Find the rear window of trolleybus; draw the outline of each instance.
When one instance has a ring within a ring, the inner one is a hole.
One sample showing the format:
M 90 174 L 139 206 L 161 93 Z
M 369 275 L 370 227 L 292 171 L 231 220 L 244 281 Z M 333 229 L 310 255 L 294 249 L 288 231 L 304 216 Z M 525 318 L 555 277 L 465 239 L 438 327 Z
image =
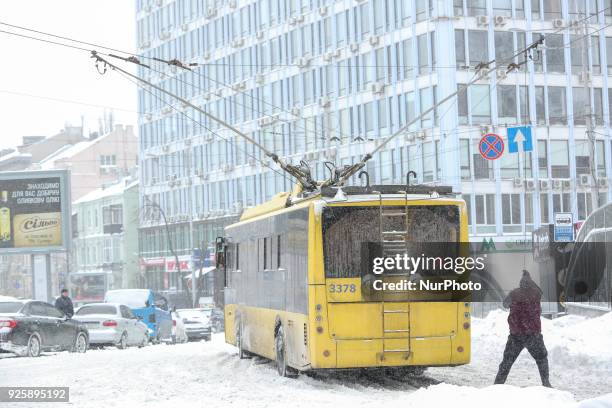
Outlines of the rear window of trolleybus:
M 359 277 L 367 273 L 368 257 L 381 245 L 380 206 L 371 207 L 328 207 L 323 210 L 323 240 L 325 269 L 327 278 L 348 278 Z M 410 206 L 408 210 L 410 250 L 419 255 L 423 249 L 423 243 L 436 243 L 435 247 L 449 254 L 457 248 L 455 244 L 448 247 L 449 243 L 457 243 L 459 235 L 459 208 L 454 205 L 442 205 L 438 206 Z M 383 231 L 406 231 L 405 217 L 384 217 Z M 406 210 L 402 205 L 393 207 L 385 207 L 384 211 L 393 211 L 398 212 Z

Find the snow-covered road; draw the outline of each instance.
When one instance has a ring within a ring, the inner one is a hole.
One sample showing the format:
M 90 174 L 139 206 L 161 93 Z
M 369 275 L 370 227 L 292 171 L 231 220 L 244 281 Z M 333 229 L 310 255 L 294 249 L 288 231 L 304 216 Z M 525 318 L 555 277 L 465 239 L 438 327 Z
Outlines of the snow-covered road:
M 173 346 L 160 345 L 139 349 L 117 350 L 113 348 L 89 351 L 84 355 L 64 353 L 47 354 L 39 358 L 15 358 L 4 355 L 0 359 L 0 386 L 69 386 L 71 405 L 78 408 L 143 407 L 151 408 L 162 407 L 309 407 L 438 407 L 443 406 L 479 408 L 576 407 L 579 400 L 612 392 L 612 347 L 612 315 L 592 320 L 570 317 L 543 322 L 545 339 L 550 352 L 552 383 L 558 388 L 552 390 L 537 386 L 539 379 L 536 366 L 525 351 L 519 358 L 505 386 L 491 386 L 507 334 L 506 313 L 494 311 L 488 318 L 473 320 L 473 363 L 464 367 L 428 369 L 424 378 L 405 381 L 339 374 L 326 377 L 301 375 L 298 379 L 279 378 L 272 364 L 263 359 L 239 360 L 235 349 L 225 344 L 222 335 L 216 335 L 211 343 L 192 343 Z M 20 402 L 15 407 L 22 408 L 28 405 Z

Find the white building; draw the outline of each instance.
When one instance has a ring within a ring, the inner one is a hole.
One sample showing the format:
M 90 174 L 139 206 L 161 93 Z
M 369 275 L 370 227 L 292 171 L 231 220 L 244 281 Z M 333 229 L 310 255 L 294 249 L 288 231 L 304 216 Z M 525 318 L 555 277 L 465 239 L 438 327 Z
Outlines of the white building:
M 139 74 L 180 95 L 234 125 L 291 162 L 308 159 L 318 179 L 326 177 L 325 160 L 341 165 L 355 162 L 380 139 L 391 134 L 473 78 L 478 64 L 497 59 L 499 69 L 421 120 L 368 163 L 371 183 L 404 183 L 407 170 L 416 170 L 419 182 L 449 184 L 462 193 L 470 208 L 470 232 L 474 239 L 503 236 L 505 240 L 525 240 L 538 225 L 551 222 L 554 211 L 572 211 L 576 220 L 584 219 L 594 206 L 589 183 L 597 183 L 600 204 L 612 198 L 607 179 L 611 175 L 610 124 L 612 93 L 608 83 L 612 70 L 612 2 L 553 0 L 465 0 L 445 1 L 337 0 L 180 0 L 160 2 L 137 0 L 138 44 L 144 56 L 199 64 L 190 71 L 168 66 L 162 74 L 140 67 Z M 184 255 L 202 240 L 211 241 L 229 216 L 241 208 L 263 202 L 277 192 L 291 188 L 292 181 L 261 165 L 262 153 L 206 117 L 165 96 L 139 90 L 141 193 L 165 209 Z M 477 147 L 483 133 L 494 132 L 506 139 L 506 126 L 532 125 L 534 139 L 534 153 L 508 154 L 493 162 L 482 159 Z M 141 245 L 145 253 L 166 255 L 164 226 L 153 223 L 142 230 Z M 589 144 L 586 134 L 586 83 L 594 122 L 596 180 L 591 179 Z M 511 57 L 539 38 L 544 33 L 545 45 L 528 56 Z M 504 73 L 510 63 L 522 64 L 518 71 Z M 591 35 L 580 35 L 584 20 Z

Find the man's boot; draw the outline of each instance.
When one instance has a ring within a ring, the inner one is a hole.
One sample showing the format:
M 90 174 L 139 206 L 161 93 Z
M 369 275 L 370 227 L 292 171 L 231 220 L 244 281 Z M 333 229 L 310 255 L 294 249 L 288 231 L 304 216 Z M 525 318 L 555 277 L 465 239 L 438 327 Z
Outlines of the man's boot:
M 543 387 L 553 388 L 549 380 L 549 371 L 548 362 L 547 358 L 543 358 L 545 359 L 536 360 L 536 363 L 538 367 Z

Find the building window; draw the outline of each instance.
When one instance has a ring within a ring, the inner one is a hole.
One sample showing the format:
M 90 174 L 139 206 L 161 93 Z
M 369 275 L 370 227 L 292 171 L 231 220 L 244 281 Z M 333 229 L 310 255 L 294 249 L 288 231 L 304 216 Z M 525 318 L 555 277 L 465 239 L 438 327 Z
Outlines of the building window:
M 369 5 L 368 3 L 364 3 L 359 7 L 361 27 L 361 35 L 362 40 L 366 38 L 366 36 L 370 33 L 369 14 Z
M 538 156 L 539 178 L 548 178 L 548 153 L 547 144 L 545 140 L 538 140 Z
M 591 62 L 592 72 L 595 74 L 601 74 L 601 61 L 599 43 L 599 36 L 591 36 Z
M 525 17 L 525 9 L 524 0 L 515 0 L 515 17 L 518 19 L 524 19 Z
M 384 99 L 377 101 L 378 123 L 378 129 L 386 129 L 388 126 L 387 105 L 387 103 L 385 99 Z
M 495 31 L 494 35 L 495 49 L 496 59 L 499 61 L 510 61 L 514 54 L 513 37 L 513 33 L 509 31 Z
M 544 3 L 544 19 L 549 20 L 560 18 L 562 17 L 561 10 L 562 12 L 561 5 L 561 0 L 546 0 L 542 3 Z M 532 1 L 532 5 L 533 3 L 535 1 Z
M 517 112 L 516 89 L 514 85 L 501 85 L 497 87 L 498 115 L 500 125 L 501 124 L 517 124 Z
M 612 75 L 612 37 L 607 37 L 605 38 L 606 44 L 606 54 L 608 71 L 608 75 Z
M 512 16 L 512 1 L 510 0 L 493 0 L 493 15 L 498 15 L 510 17 Z
M 472 155 L 473 159 L 474 177 L 476 179 L 480 179 L 491 180 L 493 175 L 493 171 L 491 161 L 485 159 L 480 155 L 479 150 L 479 140 L 476 140 L 474 146 Z
M 578 220 L 585 220 L 592 211 L 592 196 L 590 192 L 585 193 L 577 193 L 577 200 Z
M 495 232 L 495 194 L 486 194 L 484 195 L 475 195 L 475 204 L 477 232 L 480 233 L 490 233 Z
M 100 155 L 100 166 L 116 166 L 117 163 L 116 159 L 116 155 Z
M 422 144 L 422 152 L 423 174 L 423 182 L 432 182 L 435 177 L 435 173 L 434 175 L 436 161 L 434 147 L 434 142 L 427 142 Z
M 465 43 L 464 30 L 455 30 L 455 45 L 456 61 L 457 69 L 465 69 L 466 67 L 465 47 Z
M 593 108 L 595 124 L 601 126 L 604 124 L 603 105 L 603 93 L 601 88 L 593 88 L 593 95 L 594 103 Z
M 470 111 L 472 120 L 472 124 L 489 124 L 491 119 L 490 112 L 490 102 L 489 85 L 473 85 L 469 88 L 470 92 Z
M 566 140 L 550 140 L 550 154 L 552 178 L 569 178 L 570 174 L 569 168 L 568 147 Z
M 532 19 L 537 20 L 541 18 L 540 13 L 540 0 L 531 0 L 531 5 Z
M 524 198 L 524 211 L 525 223 L 526 231 L 533 231 L 533 195 L 530 193 L 525 193 Z
M 553 213 L 558 212 L 571 212 L 570 197 L 570 193 L 564 193 L 560 194 L 552 194 L 553 202 Z
M 470 16 L 487 15 L 486 4 L 486 0 L 467 0 L 467 4 L 468 14 Z
M 588 94 L 583 87 L 578 88 L 572 88 L 573 102 L 573 120 L 575 125 L 586 125 L 586 118 L 588 114 L 587 109 L 586 111 Z
M 549 34 L 546 38 L 546 68 L 548 72 L 563 73 L 565 72 L 564 55 L 564 50 L 563 35 L 559 34 Z
M 521 232 L 521 219 L 520 198 L 520 194 L 502 194 L 502 216 L 503 232 Z
M 473 225 L 473 221 L 471 213 L 471 195 L 469 194 L 463 194 L 462 197 L 466 204 L 466 211 L 469 225 Z
M 546 224 L 550 222 L 549 215 L 549 208 L 548 195 L 544 193 L 543 193 L 541 194 L 540 195 L 540 214 L 541 222 L 542 224 Z
M 471 178 L 470 162 L 469 141 L 468 139 L 460 139 L 460 158 L 461 180 L 470 180 Z
M 469 57 L 469 65 L 473 68 L 481 62 L 486 62 L 488 59 L 487 55 L 488 45 L 487 32 L 479 30 L 469 30 L 468 33 Z
M 427 11 L 428 3 L 430 3 L 430 0 L 416 0 L 415 5 L 416 5 L 415 10 L 416 8 L 416 22 L 423 21 L 427 18 Z
M 511 179 L 519 177 L 519 154 L 504 154 L 500 159 L 500 174 L 502 179 Z
M 464 84 L 458 84 L 457 105 L 458 112 L 459 118 L 459 125 L 466 125 L 469 123 L 468 108 L 468 100 L 467 91 Z
M 419 74 L 424 74 L 429 72 L 430 68 L 429 57 L 428 34 L 423 34 L 417 37 L 418 65 L 419 63 Z
M 463 0 L 453 0 L 454 15 L 457 16 L 462 16 L 464 15 L 463 4 Z
M 550 86 L 548 89 L 548 93 L 549 121 L 551 125 L 556 124 L 565 124 L 567 119 L 565 91 L 565 87 L 559 87 Z
M 520 111 L 519 118 L 519 123 L 524 124 L 530 124 L 531 122 L 530 114 L 529 110 L 530 102 L 529 103 L 528 86 L 519 86 L 519 107 Z
M 435 102 L 434 88 L 423 88 L 419 90 L 420 106 L 422 113 L 434 106 Z M 434 112 L 431 112 L 424 116 L 421 121 L 421 126 L 424 128 L 432 126 L 433 122 L 431 121 L 435 120 L 435 109 Z
M 536 111 L 536 120 L 538 125 L 542 125 L 546 124 L 545 107 L 545 91 L 543 86 L 536 86 L 535 89 Z
M 393 182 L 393 155 L 391 150 L 387 150 L 381 152 L 379 156 L 380 164 L 380 182 L 383 184 L 389 184 Z
M 586 174 L 591 175 L 590 164 L 590 142 L 586 140 L 585 140 L 575 142 L 576 166 L 576 175 Z
M 606 178 L 606 166 L 605 157 L 604 140 L 596 140 L 596 148 L 597 170 L 597 177 Z

